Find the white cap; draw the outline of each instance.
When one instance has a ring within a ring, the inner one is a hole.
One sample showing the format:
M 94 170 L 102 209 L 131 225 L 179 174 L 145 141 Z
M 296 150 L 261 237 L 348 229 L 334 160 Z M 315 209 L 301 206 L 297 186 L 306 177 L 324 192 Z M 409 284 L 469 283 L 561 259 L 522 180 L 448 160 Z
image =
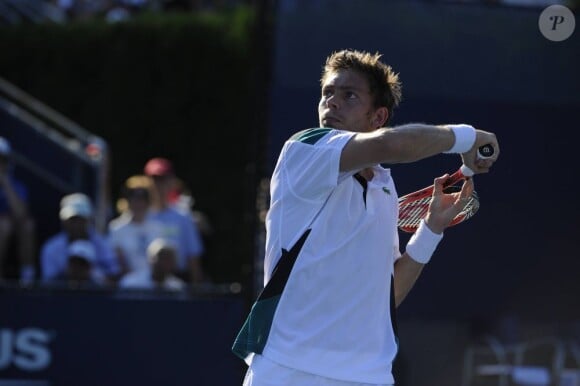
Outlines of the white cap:
M 157 238 L 150 243 L 147 249 L 147 254 L 149 258 L 157 255 L 160 251 L 165 250 L 171 250 L 175 252 L 177 251 L 177 247 L 176 247 L 175 243 L 167 239 L 161 238 Z
M 7 156 L 11 153 L 11 148 L 10 144 L 5 138 L 1 137 L 0 138 L 0 155 Z
M 84 194 L 80 193 L 75 193 L 66 196 L 62 198 L 60 205 L 61 207 L 59 215 L 61 220 L 66 220 L 72 217 L 77 216 L 89 219 L 93 215 L 93 210 L 90 198 Z
M 89 262 L 93 264 L 96 260 L 96 251 L 93 243 L 88 240 L 76 240 L 69 244 L 68 249 L 68 257 L 78 257 L 83 258 Z

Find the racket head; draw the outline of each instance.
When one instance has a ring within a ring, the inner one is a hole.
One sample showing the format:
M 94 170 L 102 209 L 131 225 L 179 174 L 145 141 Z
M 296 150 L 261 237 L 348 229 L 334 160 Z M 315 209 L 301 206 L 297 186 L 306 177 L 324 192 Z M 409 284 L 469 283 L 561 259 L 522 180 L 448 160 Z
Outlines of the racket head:
M 425 198 L 431 198 L 435 186 L 431 185 L 416 191 L 408 194 L 399 198 L 399 207 L 409 202 L 416 201 Z M 461 165 L 463 166 L 447 178 L 443 185 L 444 189 L 466 179 L 468 177 L 472 176 L 473 174 L 465 165 Z
M 417 229 L 422 219 L 426 217 L 432 197 L 424 195 L 420 197 L 410 197 L 406 196 L 399 199 L 399 211 L 398 226 L 400 230 L 409 233 L 414 233 Z M 477 213 L 480 206 L 479 199 L 476 191 L 473 191 L 467 202 L 461 211 L 451 222 L 448 226 L 454 226 L 470 218 Z M 452 193 L 460 191 L 461 187 L 453 185 L 444 189 L 444 193 Z

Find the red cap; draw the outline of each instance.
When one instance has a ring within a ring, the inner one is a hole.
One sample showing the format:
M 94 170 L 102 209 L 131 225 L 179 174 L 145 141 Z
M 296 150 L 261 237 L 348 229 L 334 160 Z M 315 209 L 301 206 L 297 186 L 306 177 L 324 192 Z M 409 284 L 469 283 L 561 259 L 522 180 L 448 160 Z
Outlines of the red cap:
M 158 158 L 153 158 L 148 161 L 145 166 L 144 169 L 145 174 L 149 176 L 165 176 L 173 174 L 173 170 L 172 163 L 168 160 L 164 158 Z

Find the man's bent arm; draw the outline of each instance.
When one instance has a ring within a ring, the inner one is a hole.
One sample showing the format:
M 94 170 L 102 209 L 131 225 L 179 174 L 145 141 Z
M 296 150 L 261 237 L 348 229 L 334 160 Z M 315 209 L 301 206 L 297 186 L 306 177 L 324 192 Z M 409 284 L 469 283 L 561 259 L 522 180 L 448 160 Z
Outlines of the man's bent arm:
M 394 266 L 394 281 L 395 303 L 397 307 L 400 305 L 412 288 L 420 275 L 425 265 L 415 261 L 405 252 L 396 262 Z

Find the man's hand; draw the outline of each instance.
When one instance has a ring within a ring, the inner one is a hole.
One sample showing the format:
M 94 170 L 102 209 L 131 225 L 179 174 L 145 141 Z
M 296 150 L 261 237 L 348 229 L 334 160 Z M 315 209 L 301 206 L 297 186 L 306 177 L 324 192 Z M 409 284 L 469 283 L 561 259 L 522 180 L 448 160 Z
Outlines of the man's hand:
M 443 193 L 443 186 L 449 175 L 445 175 L 434 179 L 434 189 L 431 202 L 429 206 L 429 210 L 425 219 L 426 224 L 432 232 L 439 234 L 443 232 L 449 225 L 454 218 L 460 213 L 467 203 L 474 190 L 474 184 L 472 178 L 467 179 L 463 184 L 460 192 L 448 193 Z
M 473 147 L 468 152 L 461 154 L 462 159 L 464 164 L 470 168 L 475 174 L 486 173 L 488 172 L 493 164 L 498 158 L 500 151 L 499 145 L 495 134 L 481 130 L 476 130 L 476 139 Z M 494 150 L 494 154 L 488 158 L 482 159 L 478 157 L 477 152 L 478 148 L 484 145 L 488 145 L 488 144 L 492 146 Z

